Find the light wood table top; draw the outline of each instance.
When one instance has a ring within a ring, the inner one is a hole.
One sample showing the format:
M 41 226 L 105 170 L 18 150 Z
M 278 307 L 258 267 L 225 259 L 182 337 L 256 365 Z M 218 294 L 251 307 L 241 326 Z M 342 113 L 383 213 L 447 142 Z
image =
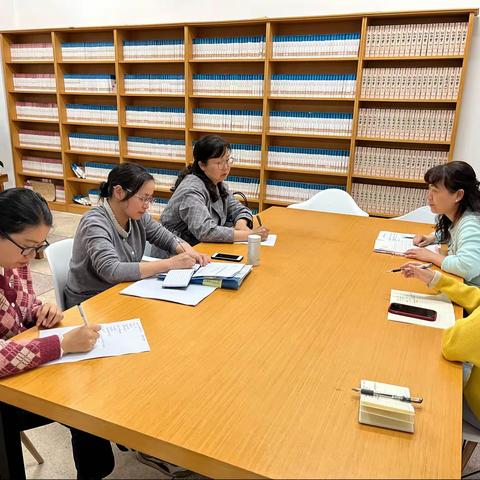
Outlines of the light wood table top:
M 441 330 L 387 321 L 390 288 L 428 292 L 420 282 L 385 272 L 402 264 L 403 258 L 371 252 L 379 230 L 428 233 L 429 226 L 396 221 L 310 212 L 274 207 L 262 213 L 262 222 L 279 236 L 275 248 L 262 247 L 260 266 L 256 266 L 239 291 L 219 290 L 195 307 L 118 295 L 124 283 L 86 302 L 85 309 L 90 319 L 105 322 L 140 317 L 152 350 L 147 353 L 42 368 L 0 381 L 0 399 L 213 477 L 330 478 L 449 478 L 460 477 L 462 366 L 445 360 L 440 353 Z M 413 395 L 424 396 L 424 403 L 417 409 L 414 435 L 358 424 L 358 395 L 351 391 L 363 378 L 409 386 Z M 246 245 L 209 245 L 200 245 L 198 250 L 246 254 Z M 79 313 L 74 308 L 66 313 L 67 323 L 80 323 Z

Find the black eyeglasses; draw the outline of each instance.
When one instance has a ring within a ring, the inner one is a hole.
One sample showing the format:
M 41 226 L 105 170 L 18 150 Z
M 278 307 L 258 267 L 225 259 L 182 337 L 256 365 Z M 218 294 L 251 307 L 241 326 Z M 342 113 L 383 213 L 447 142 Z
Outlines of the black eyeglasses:
M 49 242 L 45 239 L 45 243 L 37 247 L 24 247 L 15 242 L 8 234 L 4 232 L 0 232 L 0 235 L 6 238 L 15 245 L 21 250 L 21 255 L 26 257 L 31 255 L 31 254 L 35 252 L 35 254 L 41 253 L 49 246 Z

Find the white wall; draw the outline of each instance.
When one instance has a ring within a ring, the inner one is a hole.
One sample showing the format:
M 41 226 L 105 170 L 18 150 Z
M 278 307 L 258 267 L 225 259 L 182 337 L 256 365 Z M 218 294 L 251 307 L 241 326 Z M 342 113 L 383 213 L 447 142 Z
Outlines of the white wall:
M 321 0 L 304 0 L 297 2 L 289 0 L 243 0 L 239 2 L 224 0 L 54 0 L 0 0 L 0 30 L 39 28 L 54 28 L 164 23 L 284 17 L 371 12 L 472 8 L 480 8 L 480 0 L 392 0 L 352 0 L 340 2 Z M 476 84 L 480 76 L 480 48 L 478 20 L 475 28 L 455 151 L 455 159 L 460 159 L 470 162 L 480 175 L 480 156 L 478 152 L 480 123 L 476 118 L 480 113 L 480 89 Z M 9 164 L 7 170 L 11 171 L 11 151 L 8 133 L 8 125 L 4 94 L 0 96 L 0 158 Z M 0 89 L 4 90 L 3 79 L 0 74 Z

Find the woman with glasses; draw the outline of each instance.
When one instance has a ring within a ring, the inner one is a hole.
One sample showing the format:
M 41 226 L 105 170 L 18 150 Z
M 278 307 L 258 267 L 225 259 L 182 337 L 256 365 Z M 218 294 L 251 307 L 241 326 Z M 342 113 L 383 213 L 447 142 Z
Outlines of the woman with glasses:
M 236 241 L 246 241 L 249 235 L 253 233 L 259 234 L 264 241 L 268 236 L 268 229 L 264 227 L 253 228 L 253 219 L 252 212 L 232 196 L 224 182 L 234 161 L 229 143 L 217 135 L 207 135 L 198 140 L 195 144 L 193 151 L 194 163 L 180 174 L 173 189 L 174 193 L 161 216 L 161 221 L 164 226 L 178 235 L 192 246 L 200 242 L 217 242 L 230 243 Z M 161 256 L 161 252 L 153 248 L 152 253 L 157 256 Z
M 195 251 L 189 244 L 182 242 L 159 223 L 153 221 L 147 211 L 153 199 L 155 186 L 153 177 L 141 166 L 130 163 L 124 163 L 117 166 L 110 171 L 107 182 L 103 182 L 100 187 L 101 204 L 89 210 L 80 221 L 75 237 L 67 284 L 65 290 L 66 303 L 69 308 L 121 282 L 134 281 L 174 269 L 191 268 L 196 263 L 203 265 L 209 262 L 208 256 Z M 167 250 L 172 257 L 151 262 L 141 262 L 147 241 L 163 250 Z
M 31 327 L 36 326 L 50 329 L 63 319 L 63 313 L 54 305 L 43 303 L 37 298 L 33 289 L 29 263 L 36 253 L 43 251 L 48 244 L 46 238 L 52 225 L 52 215 L 45 200 L 36 193 L 24 188 L 13 188 L 0 193 L 0 288 L 0 378 L 28 370 L 70 353 L 91 351 L 98 337 L 99 325 L 82 326 L 63 335 L 54 335 L 49 337 L 17 341 L 10 338 Z M 71 428 L 73 452 L 79 478 L 100 478 L 112 472 L 114 463 L 111 451 L 105 455 L 99 445 L 107 441 Z M 21 431 L 50 423 L 50 420 L 12 406 L 0 403 L 3 425 L 8 432 L 12 432 L 12 438 L 8 438 L 8 451 L 18 458 L 22 458 L 20 435 Z

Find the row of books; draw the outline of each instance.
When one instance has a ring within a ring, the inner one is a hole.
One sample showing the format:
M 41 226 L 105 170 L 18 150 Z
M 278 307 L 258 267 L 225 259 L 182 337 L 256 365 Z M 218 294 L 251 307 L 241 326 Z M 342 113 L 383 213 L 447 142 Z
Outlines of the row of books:
M 160 197 L 154 197 L 153 202 L 150 204 L 149 211 L 150 214 L 160 216 L 163 212 L 167 206 L 168 200 Z
M 62 60 L 71 60 L 75 61 L 82 60 L 106 60 L 115 61 L 115 51 L 113 42 L 64 42 L 61 44 Z
M 116 80 L 115 75 L 107 74 L 64 74 L 64 84 L 66 92 L 101 92 L 110 93 L 115 92 Z
M 265 53 L 265 36 L 248 36 L 244 37 L 223 37 L 201 38 L 193 38 L 192 52 L 194 58 L 221 58 L 225 57 L 232 58 L 252 58 L 264 57 Z
M 101 135 L 85 133 L 70 132 L 68 135 L 70 150 L 86 151 L 119 154 L 119 143 L 118 136 L 114 135 Z
M 153 60 L 157 59 L 162 60 L 168 59 L 175 60 L 184 60 L 184 39 L 156 39 L 154 40 L 123 40 L 123 56 L 125 60 Z
M 420 140 L 435 141 L 450 141 L 455 111 L 456 110 L 410 109 L 389 109 L 361 108 L 359 112 L 358 129 L 358 136 L 363 137 L 393 139 Z
M 43 173 L 56 175 L 63 176 L 63 166 L 61 158 L 49 158 L 33 156 L 22 156 L 22 167 L 23 173 L 33 172 L 36 173 Z
M 26 147 L 30 146 L 34 147 L 59 148 L 61 145 L 60 140 L 60 136 L 59 132 L 51 131 L 45 131 L 25 129 L 19 129 L 19 143 L 21 147 Z
M 298 182 L 282 180 L 267 180 L 266 187 L 266 200 L 283 201 L 293 203 L 304 201 L 308 199 L 320 191 L 330 188 L 334 188 L 346 190 L 346 187 L 342 185 L 324 184 L 302 182 Z
M 261 146 L 252 144 L 234 144 L 230 144 L 231 150 L 231 156 L 234 160 L 233 166 L 249 166 L 256 167 L 260 168 L 261 162 Z
M 18 119 L 39 119 L 58 120 L 58 108 L 56 103 L 29 102 L 17 101 L 15 105 L 16 109 L 16 114 Z
M 426 205 L 427 190 L 422 188 L 417 188 L 395 187 L 383 185 L 378 185 L 357 183 L 353 183 L 352 188 L 352 196 L 361 209 L 371 213 L 391 215 L 401 215 L 420 207 Z
M 226 182 L 231 193 L 237 192 L 237 191 L 241 192 L 248 198 L 254 199 L 258 199 L 259 195 L 260 183 L 258 178 L 247 177 L 237 176 L 228 176 L 228 177 Z
M 366 57 L 424 56 L 463 55 L 469 23 L 463 22 L 449 22 L 447 23 L 412 24 L 388 25 L 372 25 L 367 28 L 366 49 Z
M 171 94 L 184 94 L 185 88 L 184 75 L 180 74 L 126 74 L 124 77 L 124 87 L 126 93 L 138 93 Z
M 355 32 L 351 33 L 325 34 L 301 35 L 277 35 L 273 37 L 273 57 L 314 57 L 337 56 L 339 57 L 350 56 L 356 57 L 358 54 L 360 39 L 360 33 Z
M 51 43 L 15 43 L 10 45 L 10 52 L 11 60 L 15 61 L 42 60 L 53 61 L 53 47 Z
M 128 105 L 126 107 L 126 121 L 127 125 L 139 125 L 185 128 L 185 109 L 178 107 L 146 106 Z
M 110 172 L 115 166 L 114 164 L 93 162 L 86 162 L 84 166 L 85 175 L 86 179 L 103 181 L 107 179 Z M 76 164 L 72 165 L 72 169 L 75 173 L 76 168 Z
M 317 74 L 313 75 L 309 74 L 274 74 L 271 78 L 270 90 L 272 95 L 277 96 L 287 96 L 326 97 L 353 98 L 355 94 L 356 74 Z
M 82 104 L 66 104 L 66 109 L 67 121 L 72 122 L 84 122 L 86 123 L 93 122 L 105 124 L 118 124 L 118 114 L 116 106 L 108 105 Z
M 60 183 L 51 179 L 42 178 L 40 179 L 29 179 L 25 180 L 24 187 L 25 188 L 32 190 L 34 189 L 32 182 L 37 182 L 39 181 L 45 183 L 52 184 L 54 185 L 55 201 L 58 202 L 65 203 L 66 200 L 65 195 L 65 189 L 63 183 Z
M 223 131 L 236 131 L 261 132 L 263 115 L 261 110 L 244 110 L 193 108 L 193 127 L 200 129 L 204 128 L 211 129 L 217 129 Z
M 353 118 L 353 114 L 349 113 L 325 112 L 304 112 L 270 111 L 270 131 L 282 133 L 303 133 L 315 135 L 349 136 L 351 133 Z
M 348 169 L 350 153 L 348 150 L 339 150 L 275 146 L 269 146 L 268 151 L 268 166 L 286 169 L 309 170 L 309 171 L 328 172 L 347 173 Z
M 457 99 L 462 69 L 461 67 L 429 67 L 413 68 L 409 67 L 407 68 L 364 68 L 362 76 L 362 98 L 421 99 Z
M 434 166 L 446 163 L 448 160 L 448 151 L 419 150 L 384 148 L 357 146 L 355 153 L 354 173 L 358 175 L 365 175 L 394 178 L 413 179 L 422 179 L 426 171 L 430 168 Z
M 55 75 L 47 73 L 35 74 L 13 73 L 13 86 L 15 90 L 49 91 L 55 91 L 56 85 Z
M 127 139 L 127 146 L 128 154 L 138 154 L 143 156 L 162 157 L 174 159 L 184 159 L 186 154 L 184 140 L 153 138 L 133 136 L 129 136 Z
M 193 93 L 199 95 L 199 94 L 216 95 L 229 95 L 236 96 L 240 95 L 251 96 L 263 96 L 263 82 L 264 78 L 263 74 L 193 74 Z
M 155 187 L 161 189 L 170 189 L 175 183 L 181 170 L 169 169 L 147 168 L 147 172 L 151 174 L 154 177 Z

